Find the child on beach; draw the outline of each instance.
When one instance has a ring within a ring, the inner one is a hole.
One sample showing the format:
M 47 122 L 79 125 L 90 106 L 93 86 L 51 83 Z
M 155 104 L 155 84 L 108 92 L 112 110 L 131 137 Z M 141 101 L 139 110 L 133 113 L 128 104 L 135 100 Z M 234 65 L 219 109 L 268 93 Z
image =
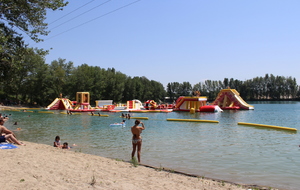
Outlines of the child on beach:
M 70 147 L 69 147 L 67 142 L 64 142 L 62 148 L 63 149 L 70 149 Z
M 61 137 L 57 136 L 56 135 L 54 143 L 54 147 L 62 148 L 60 147 L 62 147 L 60 143 L 60 138 Z
M 65 149 L 69 149 L 72 147 L 69 147 L 67 142 L 64 142 L 63 145 L 61 145 L 60 136 L 56 136 L 55 139 L 54 143 L 54 147 Z M 73 144 L 73 146 L 78 146 L 75 144 Z

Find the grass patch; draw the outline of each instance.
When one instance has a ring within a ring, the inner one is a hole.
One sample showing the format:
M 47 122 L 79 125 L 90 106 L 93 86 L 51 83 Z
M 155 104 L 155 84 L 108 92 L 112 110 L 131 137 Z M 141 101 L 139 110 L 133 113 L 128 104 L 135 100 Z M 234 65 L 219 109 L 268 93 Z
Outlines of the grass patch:
M 165 170 L 164 169 L 161 165 L 160 163 L 160 167 L 154 170 L 159 171 Z
M 136 167 L 140 164 L 138 162 L 136 158 L 137 157 L 133 157 L 130 161 L 133 166 Z

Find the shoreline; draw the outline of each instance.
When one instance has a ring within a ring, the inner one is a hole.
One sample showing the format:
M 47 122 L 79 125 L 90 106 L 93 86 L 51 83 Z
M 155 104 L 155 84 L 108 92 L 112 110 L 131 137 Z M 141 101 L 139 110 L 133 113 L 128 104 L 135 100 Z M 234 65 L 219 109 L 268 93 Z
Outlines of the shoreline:
M 178 189 L 197 189 L 234 190 L 251 189 L 255 190 L 264 189 L 271 189 L 275 190 L 276 188 L 265 187 L 254 185 L 240 184 L 232 182 L 189 174 L 162 167 L 158 168 L 148 165 L 142 164 L 135 168 L 131 162 L 111 158 L 107 158 L 95 155 L 87 154 L 70 150 L 61 150 L 45 144 L 40 144 L 24 141 L 27 146 L 18 146 L 18 148 L 9 150 L 1 150 L 2 163 L 4 163 L 4 172 L 0 174 L 7 181 L 12 181 L 2 186 L 4 189 L 14 187 L 11 189 L 54 189 L 54 187 L 61 189 L 84 189 L 88 188 L 103 189 Z M 24 107 L 0 106 L 0 109 L 32 109 Z M 86 157 L 86 161 L 81 159 Z M 19 180 L 11 180 L 20 178 Z

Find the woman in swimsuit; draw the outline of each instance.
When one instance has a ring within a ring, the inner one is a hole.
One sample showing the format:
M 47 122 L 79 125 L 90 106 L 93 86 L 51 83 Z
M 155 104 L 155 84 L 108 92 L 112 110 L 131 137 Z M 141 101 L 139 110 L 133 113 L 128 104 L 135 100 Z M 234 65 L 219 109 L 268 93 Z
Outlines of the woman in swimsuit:
M 142 138 L 141 136 L 142 130 L 146 129 L 145 128 L 144 125 L 140 120 L 136 120 L 135 123 L 135 125 L 131 127 L 131 131 L 133 135 L 132 140 L 133 149 L 132 152 L 132 158 L 134 157 L 136 150 L 136 146 L 137 148 L 137 154 L 139 164 L 140 162 L 140 158 L 142 142 Z M 139 126 L 140 123 L 143 126 Z

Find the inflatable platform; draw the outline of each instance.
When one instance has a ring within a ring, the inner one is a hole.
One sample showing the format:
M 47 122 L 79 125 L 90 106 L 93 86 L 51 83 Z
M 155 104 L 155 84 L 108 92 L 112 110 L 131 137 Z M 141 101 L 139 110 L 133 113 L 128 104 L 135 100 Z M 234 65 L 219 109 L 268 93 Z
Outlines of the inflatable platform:
M 220 91 L 217 97 L 213 103 L 211 104 L 216 105 L 217 105 L 223 110 L 253 110 L 254 108 L 255 107 L 246 103 L 235 89 L 224 89 Z
M 66 98 L 62 98 L 62 94 L 60 94 L 60 98 L 56 98 L 50 105 L 48 105 L 46 109 L 51 110 L 68 110 L 71 112 L 93 112 L 97 110 L 90 107 L 90 96 L 89 92 L 77 92 L 76 95 L 76 101 L 73 101 L 73 102 Z M 75 104 L 77 105 L 72 105 Z
M 176 111 L 187 111 L 191 113 L 198 112 L 219 112 L 223 110 L 217 105 L 206 105 L 207 103 L 207 97 L 203 96 L 199 96 L 191 97 L 181 96 L 176 100 L 176 104 L 173 110 Z

